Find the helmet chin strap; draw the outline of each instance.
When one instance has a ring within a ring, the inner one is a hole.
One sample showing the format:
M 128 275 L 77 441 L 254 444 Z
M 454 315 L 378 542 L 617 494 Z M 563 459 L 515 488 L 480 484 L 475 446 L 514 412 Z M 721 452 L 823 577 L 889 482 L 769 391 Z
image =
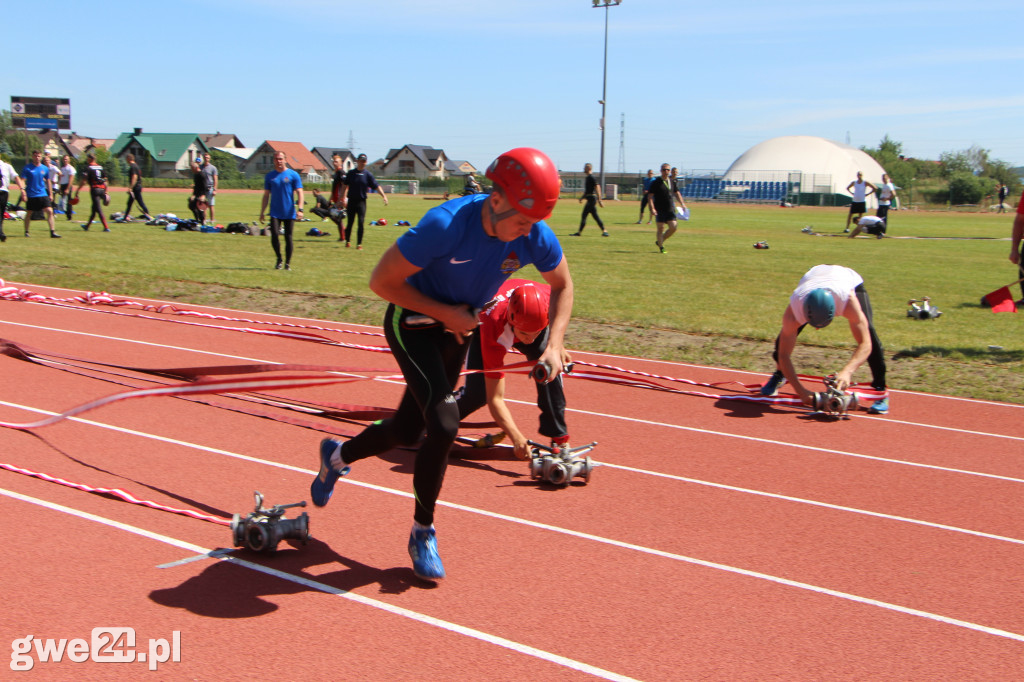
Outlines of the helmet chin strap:
M 518 211 L 513 208 L 502 212 L 496 212 L 491 201 L 488 199 L 487 206 L 489 222 L 494 233 L 487 235 L 493 238 L 496 238 L 496 226 L 498 222 L 514 216 L 518 214 Z

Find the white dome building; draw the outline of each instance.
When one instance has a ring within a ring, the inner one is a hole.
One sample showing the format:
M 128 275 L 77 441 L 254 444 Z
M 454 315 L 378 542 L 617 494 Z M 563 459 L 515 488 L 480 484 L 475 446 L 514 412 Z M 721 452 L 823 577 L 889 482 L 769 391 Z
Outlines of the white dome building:
M 736 159 L 723 176 L 727 187 L 741 187 L 751 183 L 788 183 L 790 195 L 815 193 L 820 195 L 820 201 L 814 201 L 823 205 L 848 204 L 853 197 L 845 188 L 855 179 L 858 171 L 862 172 L 865 180 L 878 186 L 885 171 L 871 156 L 852 146 L 813 136 L 783 136 L 764 141 L 752 147 Z M 875 195 L 868 196 L 868 207 L 876 207 Z

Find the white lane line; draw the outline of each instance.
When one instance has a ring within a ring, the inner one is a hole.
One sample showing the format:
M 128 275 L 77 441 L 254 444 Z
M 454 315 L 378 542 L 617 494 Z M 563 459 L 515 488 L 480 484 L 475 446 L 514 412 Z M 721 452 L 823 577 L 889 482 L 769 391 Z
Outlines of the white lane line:
M 138 301 L 177 306 L 191 305 L 198 309 L 217 311 L 235 315 L 264 316 L 276 319 L 310 322 L 320 325 L 329 322 L 347 327 L 361 327 L 378 330 L 380 326 L 318 319 L 277 315 L 269 313 L 242 310 L 205 305 L 136 297 L 125 295 L 116 295 Z M 602 358 L 624 359 L 638 362 L 742 374 L 759 377 L 767 377 L 766 373 L 673 361 L 578 350 L 573 350 L 574 353 Z M 983 400 L 923 392 L 899 390 L 889 388 L 890 393 L 925 396 L 938 399 L 959 401 L 992 406 L 1024 409 L 1022 404 Z M 81 290 L 28 283 L 6 282 L 10 285 L 15 285 L 25 288 L 35 286 L 57 291 L 63 291 L 78 295 L 87 293 Z M 77 310 L 72 307 L 65 310 Z M 87 311 L 89 308 L 79 308 Z
M 336 596 L 430 626 L 442 629 L 529 656 L 605 679 L 620 682 L 633 682 L 632 678 L 498 636 L 338 588 L 300 576 L 227 555 L 217 555 L 217 550 L 211 550 L 185 541 L 59 504 L 0 488 L 0 493 L 12 498 L 91 521 L 194 552 L 200 558 L 217 559 L 301 585 L 308 588 Z
M 455 503 L 439 500 L 438 504 L 445 507 L 504 521 L 601 543 L 646 554 L 721 570 L 879 607 L 954 625 L 1024 641 L 1024 636 L 943 616 L 883 602 L 749 570 L 676 554 L 625 542 Z M 240 454 L 170 438 L 78 418 L 71 419 L 81 423 L 182 446 L 311 476 L 315 476 L 317 471 Z M 413 498 L 411 493 L 342 477 L 339 482 L 402 497 Z M 1020 544 L 1020 540 L 948 526 L 917 521 L 920 525 Z M 850 510 L 856 512 L 884 518 L 881 514 Z M 14 405 L 39 413 L 52 414 L 45 411 Z M 12 405 L 1 400 L 0 404 Z M 797 498 L 790 498 L 795 501 L 802 501 Z M 899 521 L 900 517 L 890 518 Z
M 0 325 L 7 324 L 29 328 L 90 337 L 189 352 L 213 356 L 243 360 L 249 362 L 274 364 L 275 361 L 233 355 L 165 344 L 148 342 L 119 337 L 48 327 L 37 325 L 0 320 Z M 885 423 L 894 423 L 907 426 L 937 429 L 958 433 L 1011 440 L 1024 442 L 1024 437 L 1013 436 L 1004 434 L 985 432 L 914 422 L 896 420 L 887 417 L 879 420 Z M 618 415 L 610 415 L 569 408 L 569 411 L 629 421 L 644 421 Z M 704 431 L 696 429 L 705 433 L 728 437 L 749 438 L 728 433 L 713 431 Z M 994 405 L 1007 405 L 1003 403 L 988 403 Z M 533 404 L 521 401 L 512 401 L 524 404 Z M 388 383 L 401 384 L 395 380 Z M 839 452 L 832 450 L 823 450 L 829 452 Z
M 680 562 L 751 578 L 908 615 L 982 633 L 1024 642 L 1024 635 L 963 620 L 772 575 L 623 542 L 492 512 L 484 511 L 463 505 L 440 503 L 458 510 L 480 514 L 499 520 L 511 522 Z M 228 561 L 355 601 L 521 652 L 582 670 L 570 664 L 585 665 L 568 659 L 430 617 L 306 579 L 228 556 L 214 556 L 215 551 L 122 523 L 0 488 L 0 493 L 28 502 L 78 516 L 192 551 L 204 558 L 215 558 Z M 367 487 L 388 492 L 398 492 L 378 486 L 366 485 Z M 605 679 L 630 679 L 620 676 Z M 348 483 L 359 483 L 344 479 Z

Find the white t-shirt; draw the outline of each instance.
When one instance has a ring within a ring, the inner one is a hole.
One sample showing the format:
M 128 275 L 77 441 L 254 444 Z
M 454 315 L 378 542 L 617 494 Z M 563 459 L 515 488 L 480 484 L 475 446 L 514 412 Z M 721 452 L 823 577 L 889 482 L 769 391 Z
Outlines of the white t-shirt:
M 61 186 L 70 185 L 76 173 L 75 168 L 70 164 L 62 166 L 59 183 Z
M 804 312 L 804 302 L 811 291 L 821 288 L 829 290 L 833 297 L 835 304 L 835 316 L 842 315 L 855 287 L 863 283 L 863 278 L 855 271 L 844 266 L 823 264 L 811 268 L 801 279 L 790 298 L 790 307 L 798 323 L 802 326 L 808 322 Z
M 889 182 L 881 185 L 879 195 L 879 205 L 891 205 L 891 200 L 895 193 L 895 187 L 893 183 Z
M 858 221 L 858 226 L 863 227 L 869 227 L 884 222 L 884 219 L 876 216 L 865 216 Z
M 0 191 L 9 191 L 9 184 L 12 178 L 16 176 L 17 174 L 13 166 L 0 160 Z M 3 207 L 0 210 L 7 208 Z

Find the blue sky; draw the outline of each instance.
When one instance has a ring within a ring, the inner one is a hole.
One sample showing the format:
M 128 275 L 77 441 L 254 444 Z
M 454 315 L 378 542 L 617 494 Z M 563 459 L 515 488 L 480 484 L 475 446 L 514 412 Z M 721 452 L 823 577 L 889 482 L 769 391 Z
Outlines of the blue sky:
M 435 146 L 482 169 L 499 153 L 516 145 L 543 148 L 562 169 L 574 170 L 589 161 L 599 166 L 604 10 L 592 8 L 590 0 L 289 0 L 170 0 L 154 2 L 48 0 L 44 3 L 17 2 L 5 9 L 4 63 L 0 107 L 9 108 L 11 95 L 71 98 L 73 130 L 84 135 L 109 138 L 138 126 L 150 132 L 232 132 L 252 147 L 266 139 L 295 140 L 310 146 L 347 146 L 349 138 L 373 160 L 406 143 Z M 811 135 L 873 147 L 888 133 L 911 156 L 927 158 L 977 145 L 1015 166 L 1024 164 L 1024 93 L 1018 83 L 1024 66 L 1024 42 L 1019 37 L 1020 0 L 992 0 L 978 5 L 944 0 L 846 3 L 799 0 L 771 3 L 742 0 L 627 0 L 610 9 L 605 170 L 645 170 L 666 161 L 687 170 L 721 170 L 756 142 L 782 135 Z M 620 152 L 620 119 L 626 123 Z

